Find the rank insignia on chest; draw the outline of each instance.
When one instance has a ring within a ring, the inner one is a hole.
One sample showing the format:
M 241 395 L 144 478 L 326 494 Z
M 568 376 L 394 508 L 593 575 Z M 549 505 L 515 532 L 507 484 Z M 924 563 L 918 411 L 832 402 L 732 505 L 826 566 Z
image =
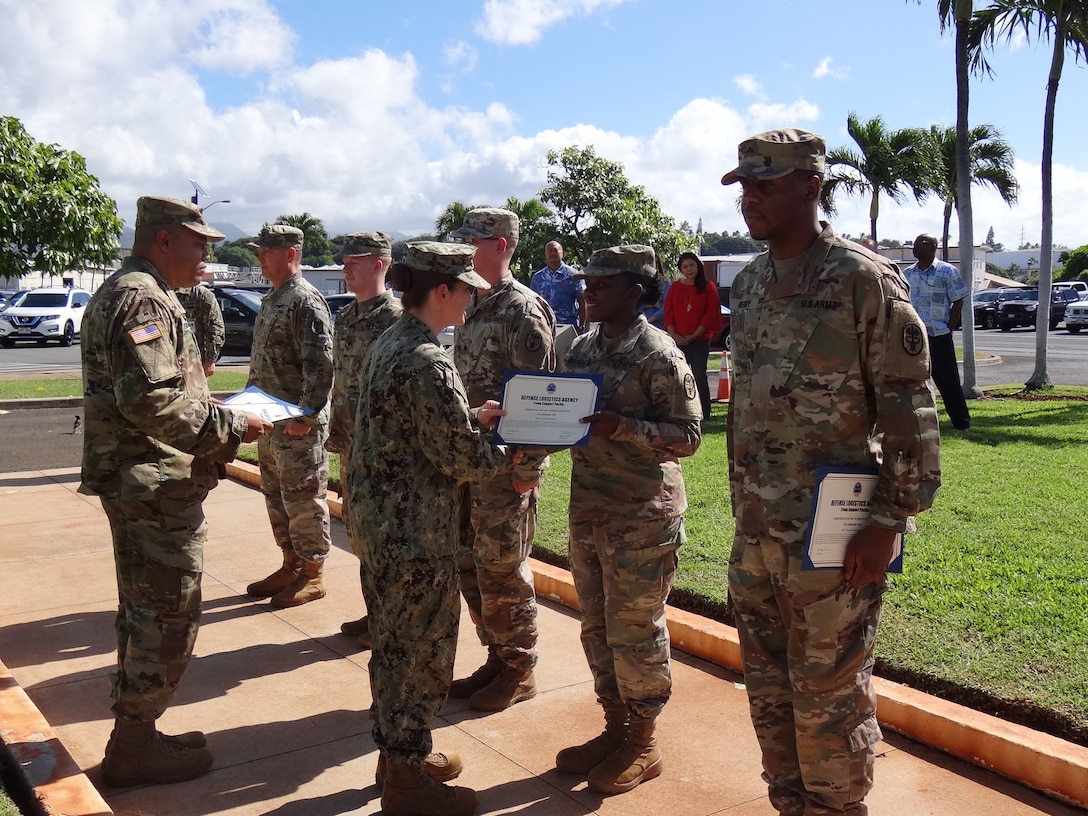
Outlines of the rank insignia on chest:
M 156 323 L 149 323 L 130 330 L 129 335 L 132 341 L 136 344 L 140 344 L 159 339 L 163 336 L 162 331 Z

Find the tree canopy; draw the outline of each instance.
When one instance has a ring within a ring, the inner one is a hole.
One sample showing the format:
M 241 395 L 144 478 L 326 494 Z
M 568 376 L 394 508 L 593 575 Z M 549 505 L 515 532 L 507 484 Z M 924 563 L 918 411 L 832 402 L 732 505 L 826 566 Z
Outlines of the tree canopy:
M 89 266 L 108 267 L 118 256 L 118 242 L 123 226 L 114 200 L 100 190 L 98 179 L 87 171 L 84 157 L 55 145 L 39 143 L 26 132 L 21 122 L 13 117 L 0 117 L 0 276 L 15 278 L 34 272 L 57 274 Z
M 547 155 L 548 170 L 545 188 L 541 190 L 540 199 L 555 209 L 557 239 L 565 246 L 567 258 L 583 264 L 594 250 L 618 244 L 643 243 L 654 247 L 666 271 L 673 265 L 681 252 L 694 248 L 694 239 L 677 228 L 673 218 L 664 213 L 658 201 L 647 193 L 642 186 L 632 185 L 625 175 L 623 165 L 598 156 L 593 147 L 570 146 L 560 152 L 550 151 Z
M 316 267 L 329 265 L 333 263 L 332 255 L 333 245 L 327 233 L 323 221 L 307 212 L 297 214 L 279 215 L 274 223 L 292 226 L 303 231 L 304 237 L 302 264 Z

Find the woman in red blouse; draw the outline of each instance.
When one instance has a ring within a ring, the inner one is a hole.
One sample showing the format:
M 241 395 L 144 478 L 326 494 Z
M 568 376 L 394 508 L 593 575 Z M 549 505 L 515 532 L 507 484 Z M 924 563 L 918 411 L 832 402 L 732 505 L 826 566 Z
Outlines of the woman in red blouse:
M 708 283 L 702 261 L 694 253 L 686 252 L 679 257 L 678 266 L 681 276 L 668 290 L 664 303 L 666 329 L 684 355 L 694 374 L 700 398 L 704 419 L 709 419 L 711 408 L 709 386 L 707 378 L 707 366 L 712 336 L 722 328 L 721 305 L 716 287 Z

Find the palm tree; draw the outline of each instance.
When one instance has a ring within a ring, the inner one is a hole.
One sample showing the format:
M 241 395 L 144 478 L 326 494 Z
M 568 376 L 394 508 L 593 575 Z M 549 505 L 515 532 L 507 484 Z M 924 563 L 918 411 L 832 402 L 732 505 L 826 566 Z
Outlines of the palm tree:
M 840 187 L 851 194 L 870 195 L 870 237 L 877 242 L 877 220 L 879 216 L 879 199 L 882 192 L 898 203 L 904 198 L 906 187 L 920 202 L 933 187 L 932 181 L 934 160 L 928 135 L 925 131 L 913 128 L 891 131 L 887 129 L 881 116 L 862 122 L 853 111 L 847 118 L 848 132 L 859 149 L 837 148 L 828 151 L 827 160 L 828 168 L 842 168 L 829 173 L 822 194 L 824 210 L 834 211 L 834 195 Z
M 277 217 L 275 223 L 294 227 L 303 231 L 303 263 L 315 266 L 319 266 L 331 263 L 331 249 L 332 245 L 322 220 L 305 211 L 299 214 L 284 214 Z
M 537 198 L 530 198 L 523 201 L 511 195 L 502 206 L 517 214 L 520 222 L 520 234 L 518 248 L 512 261 L 511 268 L 517 278 L 527 285 L 535 271 L 544 265 L 544 248 L 547 243 L 557 237 L 556 232 L 555 216 L 551 209 Z
M 972 63 L 992 75 L 982 49 L 983 44 L 992 49 L 995 40 L 1002 36 L 1008 43 L 1017 30 L 1022 30 L 1026 37 L 1049 38 L 1053 44 L 1044 112 L 1041 181 L 1042 195 L 1041 244 L 1039 276 L 1039 294 L 1041 307 L 1037 315 L 1036 362 L 1034 371 L 1024 387 L 1030 391 L 1050 386 L 1047 364 L 1049 305 L 1051 299 L 1053 242 L 1053 200 L 1052 167 L 1056 98 L 1067 49 L 1073 52 L 1075 62 L 1088 57 L 1088 4 L 1083 0 L 991 0 L 990 5 L 976 13 L 971 29 Z
M 989 185 L 1010 205 L 1017 200 L 1019 185 L 1013 173 L 1014 161 L 1013 148 L 1002 139 L 1002 133 L 991 124 L 982 124 L 968 130 L 969 184 Z M 956 154 L 957 127 L 942 128 L 935 125 L 929 129 L 939 164 L 933 193 L 944 202 L 942 240 L 943 258 L 947 259 L 950 224 L 953 209 L 958 207 L 959 190 Z M 960 248 L 962 261 L 963 240 L 961 235 Z
M 445 239 L 452 232 L 462 226 L 465 214 L 471 209 L 476 209 L 475 205 L 471 207 L 458 199 L 449 203 L 435 221 L 435 231 L 440 239 Z

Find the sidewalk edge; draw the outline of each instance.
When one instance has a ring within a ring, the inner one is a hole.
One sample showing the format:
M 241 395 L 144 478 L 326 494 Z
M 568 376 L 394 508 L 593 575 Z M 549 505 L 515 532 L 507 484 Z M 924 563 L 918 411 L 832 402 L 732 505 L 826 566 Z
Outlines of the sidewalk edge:
M 46 720 L 4 664 L 0 661 L 0 747 L 35 795 L 39 812 L 43 814 L 63 814 L 67 816 L 112 816 L 114 812 L 77 764 Z

